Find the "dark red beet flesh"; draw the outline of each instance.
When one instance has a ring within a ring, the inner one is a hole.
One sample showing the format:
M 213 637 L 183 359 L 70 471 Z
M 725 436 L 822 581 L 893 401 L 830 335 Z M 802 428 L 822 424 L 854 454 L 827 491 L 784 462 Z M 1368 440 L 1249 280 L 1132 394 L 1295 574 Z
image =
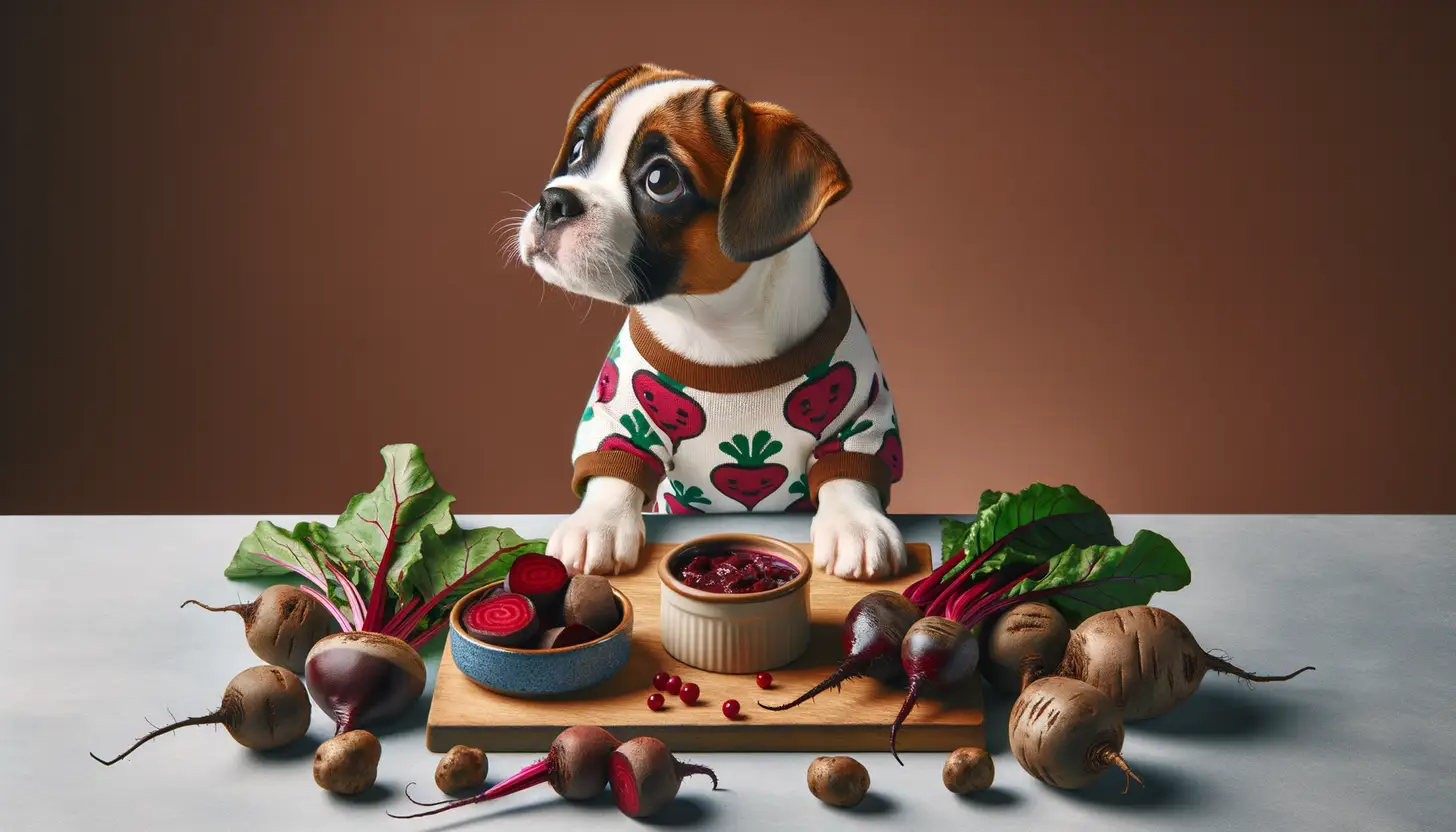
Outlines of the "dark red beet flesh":
M 884 680 L 895 678 L 902 671 L 899 659 L 901 643 L 906 633 L 921 617 L 920 608 L 901 594 L 883 590 L 870 593 L 855 604 L 846 617 L 841 630 L 841 639 L 846 658 L 831 675 L 794 700 L 783 705 L 759 705 L 767 710 L 780 711 L 797 706 L 830 688 L 838 688 L 843 682 L 863 676 Z
M 677 796 L 682 778 L 698 774 L 707 775 L 712 781 L 714 790 L 718 790 L 718 780 L 715 773 L 705 766 L 680 762 L 673 757 L 665 744 L 655 738 L 639 737 L 621 744 L 610 756 L 609 777 L 617 806 L 624 815 L 636 818 L 652 816 L 664 808 Z
M 687 586 L 707 592 L 733 594 L 763 592 L 785 585 L 798 576 L 799 570 L 795 565 L 781 558 L 765 553 L 749 550 L 737 550 L 717 555 L 684 553 L 672 571 Z
M 545 622 L 545 626 L 558 626 L 561 621 L 562 604 L 570 576 L 563 562 L 556 558 L 536 553 L 526 553 L 515 560 L 509 570 L 504 584 L 506 591 L 522 595 L 530 599 L 537 615 Z
M 948 687 L 962 681 L 974 671 L 979 658 L 979 647 L 970 630 L 951 619 L 934 616 L 921 619 L 908 629 L 901 646 L 901 659 L 903 668 L 909 679 L 909 691 L 891 729 L 890 749 L 896 761 L 903 765 L 895 746 L 899 728 L 907 718 L 924 689 Z
M 462 615 L 462 623 L 469 634 L 482 641 L 502 646 L 521 646 L 530 642 L 538 632 L 539 620 L 532 602 L 526 596 L 511 592 L 502 592 L 476 602 Z

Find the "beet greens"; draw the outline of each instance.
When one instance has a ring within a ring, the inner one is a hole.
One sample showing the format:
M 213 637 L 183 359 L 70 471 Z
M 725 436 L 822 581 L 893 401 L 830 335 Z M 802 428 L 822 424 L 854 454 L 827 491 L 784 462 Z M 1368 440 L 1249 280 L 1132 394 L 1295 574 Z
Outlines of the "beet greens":
M 1037 483 L 1018 493 L 985 492 L 977 518 L 969 524 L 943 519 L 943 564 L 903 592 L 929 616 L 943 616 L 970 628 L 1022 602 L 1045 600 L 1073 625 L 1102 610 L 1146 603 L 1155 592 L 1179 590 L 1192 579 L 1186 561 L 1170 541 L 1150 531 L 1139 531 L 1130 544 L 1120 545 L 1112 531 L 1110 518 L 1098 505 L 1071 486 L 1050 487 Z
M 264 520 L 244 539 L 224 574 L 231 578 L 297 574 L 306 580 L 298 589 L 322 604 L 344 632 L 376 633 L 397 638 L 418 649 L 431 640 L 447 625 L 450 608 L 465 593 L 502 577 L 520 554 L 544 551 L 544 540 L 524 540 L 509 529 L 491 527 L 463 530 L 449 510 L 455 498 L 438 486 L 418 446 L 403 444 L 382 448 L 386 474 L 373 491 L 355 496 L 333 525 L 304 521 L 289 531 Z

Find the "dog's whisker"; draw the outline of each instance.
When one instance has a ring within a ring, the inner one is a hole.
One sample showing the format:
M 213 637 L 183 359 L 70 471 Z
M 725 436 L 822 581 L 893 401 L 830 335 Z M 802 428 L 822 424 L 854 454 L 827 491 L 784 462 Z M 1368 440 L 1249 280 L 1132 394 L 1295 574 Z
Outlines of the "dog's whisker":
M 515 198 L 522 202 L 522 203 L 528 209 L 535 207 L 533 203 L 513 192 L 508 190 L 503 190 L 501 193 Z

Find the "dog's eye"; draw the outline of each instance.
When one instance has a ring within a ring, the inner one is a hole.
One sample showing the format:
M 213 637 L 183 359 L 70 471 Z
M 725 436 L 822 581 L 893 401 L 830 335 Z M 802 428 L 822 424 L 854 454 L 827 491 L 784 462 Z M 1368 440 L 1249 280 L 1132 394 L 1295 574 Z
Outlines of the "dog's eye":
M 584 139 L 579 139 L 572 148 L 568 162 L 568 166 L 572 166 L 580 161 L 584 154 Z
M 679 197 L 684 191 L 683 183 L 676 168 L 668 162 L 661 161 L 654 164 L 648 169 L 645 179 L 646 192 L 656 201 L 660 203 L 670 203 Z

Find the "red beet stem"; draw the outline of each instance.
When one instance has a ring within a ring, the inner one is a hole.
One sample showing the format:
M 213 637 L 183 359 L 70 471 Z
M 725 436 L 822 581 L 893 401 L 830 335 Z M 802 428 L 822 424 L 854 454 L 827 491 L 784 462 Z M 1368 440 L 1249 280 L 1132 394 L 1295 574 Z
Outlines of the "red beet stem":
M 428 638 L 418 637 L 411 639 L 409 635 L 427 615 L 448 598 L 462 585 L 483 569 L 496 562 L 500 557 L 530 544 L 530 540 L 498 551 L 478 564 L 406 615 L 403 608 L 386 627 L 387 633 L 411 642 L 415 647 L 428 642 Z M 431 637 L 439 630 L 438 626 L 425 632 Z M 420 599 L 415 598 L 405 608 L 412 607 Z M 470 548 L 467 544 L 467 556 Z
M 903 761 L 898 757 L 896 742 L 898 731 L 914 707 L 918 698 L 921 687 L 926 677 L 922 674 L 917 674 L 910 678 L 908 693 L 896 718 L 892 725 L 890 737 L 890 750 L 896 762 L 903 766 Z
M 885 653 L 888 648 L 883 648 L 876 650 L 868 650 L 860 654 L 849 656 L 826 678 L 792 701 L 782 705 L 766 705 L 760 701 L 758 705 L 762 708 L 772 711 L 783 711 L 797 706 L 832 687 L 836 689 L 845 682 L 862 676 L 865 666 L 879 655 Z
M 399 815 L 387 813 L 390 817 L 401 819 L 423 817 L 436 814 L 456 808 L 483 802 L 506 796 L 550 781 L 554 769 L 551 759 L 547 757 L 525 768 L 482 793 L 472 797 L 449 801 L 445 805 L 429 804 L 420 804 L 412 799 L 418 805 L 438 806 L 427 811 L 409 815 Z

